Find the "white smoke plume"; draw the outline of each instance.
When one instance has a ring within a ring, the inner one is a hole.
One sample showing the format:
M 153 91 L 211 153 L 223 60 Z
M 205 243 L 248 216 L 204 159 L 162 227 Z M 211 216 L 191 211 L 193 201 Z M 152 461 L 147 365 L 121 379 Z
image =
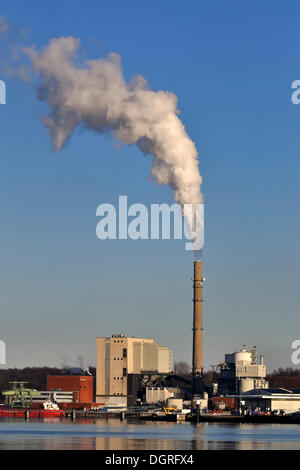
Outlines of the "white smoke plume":
M 38 91 L 39 99 L 47 102 L 51 111 L 42 122 L 49 130 L 55 150 L 60 150 L 67 142 L 75 128 L 81 127 L 101 133 L 111 132 L 114 137 L 126 144 L 136 144 L 144 153 L 153 155 L 151 174 L 157 183 L 168 185 L 173 189 L 175 201 L 181 205 L 202 203 L 201 184 L 202 180 L 199 172 L 197 151 L 193 142 L 188 136 L 182 123 L 178 116 L 177 97 L 172 93 L 165 91 L 153 91 L 147 87 L 146 79 L 137 75 L 127 84 L 123 77 L 120 56 L 114 53 L 109 54 L 107 58 L 87 61 L 83 64 L 78 64 L 78 52 L 80 41 L 72 37 L 62 37 L 57 39 L 52 39 L 44 50 L 36 51 L 34 47 L 24 49 L 41 81 Z

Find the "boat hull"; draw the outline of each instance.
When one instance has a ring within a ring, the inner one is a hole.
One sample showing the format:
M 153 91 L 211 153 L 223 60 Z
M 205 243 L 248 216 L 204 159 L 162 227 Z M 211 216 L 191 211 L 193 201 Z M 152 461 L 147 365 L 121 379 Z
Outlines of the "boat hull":
M 15 418 L 24 418 L 28 417 L 29 419 L 36 418 L 44 418 L 58 417 L 62 417 L 66 416 L 64 410 L 54 410 L 32 409 L 0 409 L 0 418 L 2 417 Z

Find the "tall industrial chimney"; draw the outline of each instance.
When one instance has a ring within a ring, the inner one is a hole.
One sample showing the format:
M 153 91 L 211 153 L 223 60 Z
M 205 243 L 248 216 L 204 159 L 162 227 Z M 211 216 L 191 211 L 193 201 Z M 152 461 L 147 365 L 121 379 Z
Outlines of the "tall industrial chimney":
M 195 261 L 194 264 L 193 293 L 193 301 L 194 305 L 193 312 L 193 344 L 192 383 L 192 395 L 195 396 L 203 394 L 203 355 L 202 334 L 203 330 L 202 321 L 202 306 L 203 300 L 202 291 L 204 279 L 202 275 L 202 261 Z

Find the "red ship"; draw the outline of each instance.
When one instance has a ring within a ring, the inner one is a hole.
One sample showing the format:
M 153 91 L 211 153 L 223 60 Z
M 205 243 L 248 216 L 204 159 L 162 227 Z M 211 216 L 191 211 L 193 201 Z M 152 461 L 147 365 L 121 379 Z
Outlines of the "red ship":
M 57 409 L 26 409 L 18 408 L 0 407 L 0 417 L 19 418 L 27 418 L 29 419 L 36 418 L 65 417 L 65 411 L 61 409 L 55 410 Z

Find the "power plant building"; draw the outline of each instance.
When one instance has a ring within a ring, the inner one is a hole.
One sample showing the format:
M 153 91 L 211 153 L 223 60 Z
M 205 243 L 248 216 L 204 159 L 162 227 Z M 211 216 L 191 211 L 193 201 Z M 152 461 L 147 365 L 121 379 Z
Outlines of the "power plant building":
M 266 380 L 266 368 L 263 356 L 261 356 L 259 364 L 257 364 L 256 355 L 256 347 L 254 346 L 249 352 L 244 344 L 242 349 L 237 352 L 229 353 L 225 354 L 225 361 L 215 366 L 218 376 L 217 383 L 214 384 L 213 389 L 213 395 L 239 395 L 253 389 L 266 389 L 270 386 Z
M 107 406 L 122 405 L 124 406 L 134 404 L 136 400 L 136 395 L 139 385 L 139 377 L 142 375 L 169 374 L 172 368 L 171 359 L 171 352 L 168 348 L 157 343 L 153 339 L 129 337 L 126 337 L 122 334 L 116 334 L 111 337 L 100 337 L 96 339 L 96 402 Z

